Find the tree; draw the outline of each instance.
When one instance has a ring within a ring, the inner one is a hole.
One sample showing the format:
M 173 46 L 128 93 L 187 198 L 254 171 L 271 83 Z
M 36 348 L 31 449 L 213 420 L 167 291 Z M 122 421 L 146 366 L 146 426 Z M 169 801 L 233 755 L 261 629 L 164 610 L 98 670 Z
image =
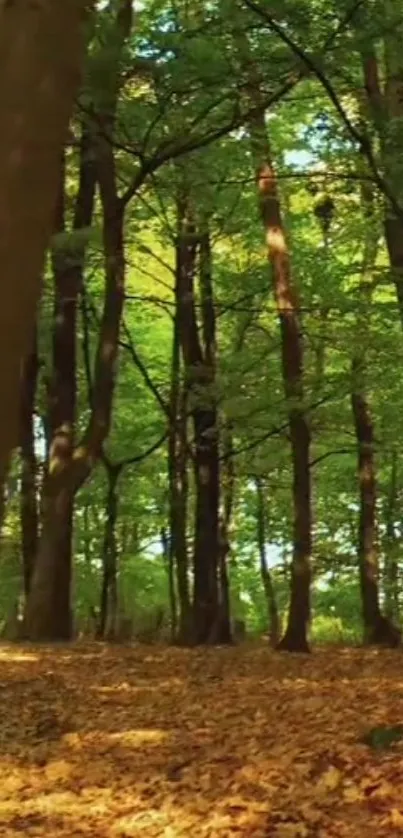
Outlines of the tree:
M 35 319 L 35 308 L 40 294 L 42 269 L 45 251 L 51 231 L 53 206 L 57 190 L 60 154 L 65 139 L 74 96 L 78 86 L 82 59 L 85 13 L 90 4 L 84 0 L 70 0 L 62 5 L 48 0 L 34 5 L 27 0 L 12 3 L 2 2 L 0 9 L 0 93 L 2 130 L 0 140 L 0 224 L 1 232 L 0 259 L 4 268 L 0 328 L 0 348 L 2 359 L 0 382 L 0 391 L 4 407 L 0 423 L 0 481 L 4 480 L 10 450 L 18 441 L 18 409 L 20 366 L 30 347 Z

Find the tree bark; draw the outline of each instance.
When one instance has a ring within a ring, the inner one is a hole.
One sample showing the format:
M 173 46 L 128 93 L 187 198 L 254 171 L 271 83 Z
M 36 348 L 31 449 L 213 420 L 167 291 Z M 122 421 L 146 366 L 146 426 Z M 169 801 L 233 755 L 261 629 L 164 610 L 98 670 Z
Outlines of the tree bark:
M 179 643 L 188 643 L 191 639 L 191 607 L 189 589 L 187 538 L 188 479 L 187 400 L 187 389 L 181 376 L 180 303 L 180 282 L 178 276 L 180 258 L 177 253 L 177 274 L 175 286 L 175 307 L 171 369 L 171 384 L 169 404 L 168 470 L 169 496 L 169 562 L 175 568 L 179 607 L 179 623 L 177 637 Z
M 71 559 L 65 548 L 71 538 L 71 509 L 76 492 L 88 477 L 99 458 L 110 427 L 121 317 L 123 308 L 125 279 L 124 234 L 125 203 L 118 196 L 114 152 L 107 138 L 113 129 L 116 109 L 120 52 L 131 29 L 132 4 L 127 0 L 121 0 L 117 12 L 112 35 L 114 47 L 110 86 L 105 92 L 106 112 L 99 115 L 98 132 L 91 147 L 94 151 L 96 176 L 99 185 L 103 217 L 103 239 L 105 283 L 105 297 L 95 361 L 94 379 L 91 396 L 91 411 L 87 429 L 79 445 L 74 448 L 71 443 L 65 449 L 65 440 L 59 432 L 58 446 L 51 447 L 49 477 L 44 496 L 41 540 L 27 606 L 27 625 L 30 639 L 41 640 L 67 639 L 71 636 L 70 593 Z M 104 122 L 109 129 L 104 134 Z
M 366 348 L 372 293 L 372 276 L 377 254 L 377 237 L 374 229 L 373 196 L 371 188 L 363 181 L 362 192 L 362 208 L 364 213 L 367 233 L 364 245 L 363 266 L 360 278 L 359 295 L 360 305 L 357 322 L 356 347 L 352 360 L 352 388 L 351 401 L 357 445 L 357 469 L 359 488 L 358 557 L 365 641 L 370 644 L 386 644 L 394 646 L 399 643 L 400 633 L 381 613 L 379 601 L 377 524 L 376 517 L 376 474 L 373 424 L 366 386 Z
M 257 506 L 256 510 L 257 540 L 259 552 L 261 577 L 267 604 L 270 645 L 274 648 L 277 647 L 280 637 L 280 624 L 274 587 L 267 560 L 266 549 L 266 543 L 267 539 L 266 528 L 265 500 L 263 486 L 261 478 L 256 478 L 255 482 Z
M 215 322 L 211 283 L 205 261 L 200 271 L 203 347 L 199 335 L 195 305 L 195 278 L 197 266 L 197 254 L 203 234 L 197 232 L 190 208 L 189 199 L 187 195 L 179 201 L 178 216 L 177 273 L 179 309 L 179 324 L 185 369 L 185 380 L 189 395 L 189 406 L 194 428 L 194 471 L 196 496 L 193 568 L 194 572 L 193 616 L 193 642 L 197 644 L 225 642 L 231 630 L 223 623 L 219 582 L 219 446 L 218 437 L 217 410 L 213 390 L 215 382 Z
M 21 363 L 32 345 L 33 333 L 45 251 L 51 231 L 52 215 L 57 188 L 60 155 L 66 133 L 75 93 L 78 87 L 84 42 L 82 30 L 85 10 L 90 5 L 84 0 L 70 0 L 61 4 L 50 0 L 32 3 L 27 0 L 12 3 L 3 1 L 0 5 L 0 110 L 2 128 L 0 136 L 0 264 L 8 267 L 3 273 L 2 297 L 0 309 L 0 355 L 5 360 L 0 369 L 0 395 L 3 406 L 0 419 L 0 474 L 4 476 L 10 451 L 18 442 L 18 406 Z
M 58 611 L 56 618 L 58 634 L 62 631 L 62 639 L 69 639 L 72 631 L 70 604 L 74 494 L 68 488 L 68 473 L 74 450 L 76 399 L 76 338 L 78 298 L 82 288 L 86 251 L 84 231 L 90 226 L 93 212 L 95 189 L 95 171 L 93 157 L 93 148 L 87 126 L 83 123 L 81 139 L 79 173 L 79 183 L 75 204 L 73 228 L 70 234 L 66 229 L 65 210 L 65 162 L 61 160 L 59 192 L 55 210 L 54 237 L 52 248 L 52 263 L 54 282 L 53 342 L 52 349 L 52 371 L 49 389 L 49 403 L 47 425 L 49 437 L 49 459 L 42 488 L 42 526 L 38 549 L 39 557 L 43 549 L 49 562 L 53 543 L 55 571 L 48 575 L 49 621 L 48 630 L 51 631 L 51 612 Z M 51 588 L 51 580 L 59 587 L 59 579 L 64 588 L 64 594 Z M 61 478 L 62 473 L 66 476 L 66 482 Z M 57 567 L 60 562 L 60 575 Z
M 21 381 L 20 414 L 20 439 L 21 461 L 22 466 L 20 495 L 21 499 L 21 528 L 23 575 L 25 600 L 29 594 L 31 578 L 37 550 L 38 538 L 38 509 L 37 460 L 35 452 L 35 433 L 34 422 L 35 400 L 39 365 L 38 361 L 36 331 L 35 331 L 32 349 L 23 363 Z
M 381 612 L 379 603 L 378 558 L 376 523 L 376 478 L 374 456 L 373 426 L 367 400 L 356 384 L 352 394 L 352 404 L 358 449 L 358 470 L 360 501 L 358 541 L 358 553 L 365 642 L 369 644 L 396 647 L 400 642 L 400 631 Z M 359 371 L 354 364 L 352 374 L 359 375 Z
M 42 534 L 27 609 L 27 621 L 29 636 L 34 640 L 67 639 L 71 636 L 70 601 L 70 581 L 71 565 L 63 548 L 70 540 L 70 509 L 77 491 L 88 477 L 102 453 L 102 445 L 108 434 L 110 426 L 120 325 L 124 298 L 125 268 L 123 246 L 123 209 L 117 201 L 108 202 L 101 185 L 104 215 L 105 281 L 105 299 L 95 362 L 95 369 L 91 413 L 87 429 L 80 444 L 76 446 L 69 457 L 64 457 L 64 447 L 51 452 L 51 475 L 44 496 Z
M 212 276 L 212 259 L 210 235 L 207 220 L 201 220 L 202 228 L 199 243 L 199 276 L 204 363 L 210 378 L 205 397 L 211 406 L 212 422 L 209 430 L 205 432 L 203 445 L 210 444 L 210 468 L 214 489 L 214 498 L 217 504 L 217 513 L 214 509 L 214 519 L 217 519 L 218 586 L 218 621 L 213 638 L 217 642 L 227 644 L 232 642 L 230 615 L 230 596 L 227 560 L 229 553 L 228 528 L 232 509 L 232 501 L 227 488 L 226 500 L 227 521 L 225 515 L 220 518 L 220 496 L 222 495 L 220 457 L 219 422 L 216 393 L 216 357 L 217 353 L 216 332 L 216 323 Z
M 312 520 L 310 450 L 311 435 L 308 420 L 303 407 L 303 346 L 301 333 L 300 306 L 297 289 L 292 277 L 290 259 L 282 217 L 277 185 L 265 123 L 263 116 L 256 119 L 249 127 L 256 172 L 260 210 L 266 236 L 268 258 L 272 268 L 273 286 L 280 329 L 281 343 L 282 374 L 288 414 L 291 447 L 293 482 L 292 488 L 293 508 L 293 554 L 291 574 L 291 595 L 287 629 L 277 648 L 288 651 L 309 652 L 307 633 L 310 616 L 310 594 L 312 539 Z

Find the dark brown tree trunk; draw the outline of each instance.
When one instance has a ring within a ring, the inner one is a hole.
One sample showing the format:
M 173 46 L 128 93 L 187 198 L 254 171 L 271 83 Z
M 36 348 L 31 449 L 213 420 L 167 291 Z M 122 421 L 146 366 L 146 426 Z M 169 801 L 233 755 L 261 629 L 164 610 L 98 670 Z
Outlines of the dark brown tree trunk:
M 169 409 L 168 468 L 169 494 L 169 558 L 170 566 L 175 567 L 179 606 L 179 625 L 176 639 L 181 643 L 188 643 L 191 638 L 191 607 L 189 589 L 187 539 L 187 518 L 188 484 L 187 464 L 188 456 L 187 425 L 187 393 L 185 385 L 181 378 L 180 357 L 179 302 L 178 298 L 179 285 L 177 281 L 175 292 L 176 304 L 173 339 L 171 370 L 171 385 Z
M 353 365 L 353 391 L 351 399 L 357 442 L 358 458 L 358 473 L 360 500 L 358 542 L 358 553 L 365 638 L 370 643 L 374 638 L 376 627 L 381 617 L 379 605 L 377 543 L 376 528 L 376 500 L 373 429 L 368 403 L 363 393 L 358 386 L 356 378 L 359 373 L 359 367 L 357 361 Z
M 67 640 L 72 634 L 70 603 L 74 494 L 62 478 L 63 473 L 66 477 L 73 457 L 76 401 L 76 344 L 77 304 L 82 285 L 86 249 L 82 236 L 83 231 L 91 224 L 95 189 L 95 170 L 92 155 L 93 150 L 87 127 L 83 125 L 81 143 L 79 186 L 76 201 L 73 230 L 69 237 L 66 231 L 65 218 L 65 183 L 64 160 L 62 163 L 59 196 L 55 212 L 55 237 L 52 249 L 52 261 L 54 281 L 53 350 L 53 365 L 49 393 L 48 431 L 50 444 L 48 465 L 44 479 L 42 497 L 42 529 L 38 547 L 39 555 L 43 549 L 49 562 L 53 548 L 55 568 L 48 576 L 49 612 L 46 620 L 49 633 L 53 634 L 51 627 L 54 613 L 58 634 L 53 638 Z M 50 586 L 52 581 L 58 588 L 63 586 L 63 590 L 53 591 Z
M 98 115 L 96 136 L 83 134 L 87 141 L 86 157 L 81 156 L 80 184 L 77 202 L 80 206 L 78 230 L 89 225 L 92 215 L 95 176 L 99 185 L 103 216 L 103 240 L 105 275 L 105 297 L 95 362 L 94 379 L 91 396 L 91 411 L 87 429 L 79 445 L 73 449 L 71 429 L 55 422 L 58 432 L 50 451 L 50 466 L 44 490 L 42 533 L 27 606 L 27 625 L 30 638 L 39 641 L 43 640 L 68 639 L 71 635 L 70 594 L 71 556 L 67 554 L 66 546 L 71 540 L 71 510 L 77 490 L 88 477 L 99 458 L 110 427 L 120 327 L 124 298 L 125 269 L 124 248 L 124 224 L 125 204 L 118 196 L 114 152 L 107 138 L 113 132 L 119 83 L 118 73 L 121 51 L 131 30 L 132 16 L 132 3 L 128 0 L 120 0 L 111 32 L 112 41 L 103 47 L 108 50 L 113 40 L 113 52 L 107 56 L 112 60 L 108 87 L 103 90 L 105 110 Z M 85 243 L 74 254 L 74 260 L 69 272 L 69 286 L 76 295 L 81 283 L 85 254 Z M 66 405 L 72 391 L 65 388 L 63 397 Z M 84 225 L 82 219 L 86 211 L 90 217 Z M 80 196 L 87 196 L 81 207 Z M 72 348 L 70 331 L 70 360 Z
M 214 517 L 215 537 L 217 541 L 218 569 L 218 623 L 212 638 L 216 642 L 227 644 L 232 642 L 230 612 L 230 596 L 227 560 L 229 553 L 228 530 L 232 508 L 232 496 L 228 493 L 234 487 L 229 485 L 223 499 L 227 504 L 220 522 L 221 467 L 220 461 L 219 421 L 215 390 L 216 386 L 216 358 L 217 352 L 216 329 L 216 321 L 213 290 L 211 240 L 207 221 L 203 223 L 199 243 L 199 278 L 201 309 L 201 326 L 203 338 L 203 356 L 208 381 L 205 397 L 211 406 L 211 422 L 210 429 L 205 431 L 203 444 L 205 448 L 207 440 L 210 447 L 210 470 L 214 500 L 217 504 L 217 510 L 214 506 Z M 199 478 L 203 472 L 198 470 Z
M 287 629 L 277 648 L 288 651 L 309 652 L 307 633 L 310 616 L 310 594 L 312 539 L 311 475 L 310 468 L 310 427 L 302 404 L 303 396 L 303 345 L 301 331 L 301 316 L 297 289 L 292 278 L 290 260 L 282 217 L 275 172 L 271 160 L 271 152 L 263 116 L 254 121 L 249 127 L 256 170 L 260 210 L 266 236 L 268 258 L 271 264 L 274 292 L 280 328 L 281 342 L 282 373 L 285 396 L 287 401 L 291 448 L 293 481 L 292 489 L 293 507 L 293 555 L 291 575 L 291 595 Z
M 256 490 L 256 498 L 257 502 L 256 507 L 257 541 L 258 545 L 260 562 L 260 569 L 263 587 L 267 603 L 270 645 L 274 648 L 276 648 L 280 639 L 281 628 L 273 583 L 267 560 L 266 549 L 267 536 L 266 527 L 265 499 L 262 478 L 256 478 L 255 482 Z
M 371 417 L 367 400 L 357 385 L 361 371 L 354 362 L 353 367 L 353 383 L 352 403 L 358 450 L 358 473 L 360 496 L 358 544 L 358 553 L 365 642 L 371 644 L 397 646 L 400 641 L 400 632 L 381 612 L 379 604 L 378 559 L 376 524 L 376 489 L 373 429 Z
M 35 439 L 34 416 L 38 369 L 37 341 L 35 332 L 32 350 L 23 363 L 21 382 L 20 420 L 20 443 L 22 470 L 21 477 L 21 537 L 24 589 L 25 598 L 27 598 L 30 588 L 31 577 L 37 551 L 38 537 L 38 492 L 37 477 L 38 466 L 35 451 Z
M 213 389 L 215 384 L 215 320 L 211 286 L 209 242 L 207 233 L 198 234 L 190 210 L 188 198 L 179 203 L 179 226 L 177 250 L 177 273 L 180 335 L 185 367 L 185 380 L 189 395 L 189 409 L 193 419 L 194 435 L 194 472 L 196 497 L 195 504 L 193 622 L 192 641 L 197 644 L 226 642 L 231 630 L 224 624 L 219 578 L 219 451 L 217 411 Z M 200 248 L 200 290 L 202 318 L 203 347 L 199 335 L 195 305 L 195 280 L 198 248 Z
M 104 463 L 106 467 L 108 484 L 105 508 L 106 515 L 102 559 L 103 572 L 99 616 L 99 622 L 97 630 L 97 639 L 106 639 L 110 641 L 117 639 L 118 633 L 118 561 L 116 535 L 116 527 L 118 504 L 117 483 L 121 470 L 120 466 L 113 466 L 104 459 Z
M 67 639 L 71 632 L 71 622 L 66 618 L 70 611 L 70 562 L 66 564 L 65 544 L 70 542 L 70 510 L 77 490 L 88 477 L 101 455 L 103 442 L 109 432 L 115 377 L 115 364 L 118 348 L 119 330 L 124 297 L 123 211 L 116 203 L 113 209 L 104 206 L 105 278 L 105 300 L 96 358 L 91 413 L 86 433 L 69 458 L 64 458 L 64 448 L 51 450 L 51 462 L 53 469 L 44 496 L 42 533 L 27 610 L 27 621 L 31 640 Z
M 59 160 L 79 79 L 83 45 L 82 31 L 83 13 L 89 4 L 83 0 L 60 4 L 50 0 L 35 4 L 24 2 L 2 2 L 0 8 L 0 110 L 2 129 L 0 135 L 0 264 L 7 267 L 3 275 L 0 315 L 0 353 L 3 360 L 0 372 L 0 394 L 2 405 L 0 420 L 0 481 L 4 478 L 11 448 L 18 444 L 19 425 L 18 418 L 21 364 L 31 347 L 45 251 L 51 231 L 52 214 L 57 188 Z
M 373 422 L 365 383 L 366 375 L 366 348 L 372 293 L 372 281 L 377 252 L 377 238 L 374 226 L 374 208 L 373 193 L 367 181 L 363 181 L 361 193 L 362 208 L 366 224 L 366 239 L 364 244 L 363 269 L 360 277 L 359 296 L 360 305 L 357 322 L 356 348 L 352 360 L 352 388 L 351 401 L 357 445 L 357 468 L 359 492 L 358 556 L 365 642 L 372 644 L 386 644 L 394 646 L 399 643 L 400 635 L 397 629 L 382 615 L 379 602 L 377 522 L 376 517 L 376 475 Z

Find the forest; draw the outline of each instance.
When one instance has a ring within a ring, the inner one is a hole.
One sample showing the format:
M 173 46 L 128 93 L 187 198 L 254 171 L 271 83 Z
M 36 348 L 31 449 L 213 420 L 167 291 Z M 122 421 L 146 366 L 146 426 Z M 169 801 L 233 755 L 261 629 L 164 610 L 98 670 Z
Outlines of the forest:
M 394 786 L 398 761 L 374 768 L 372 752 L 402 740 L 400 658 L 402 600 L 403 458 L 400 446 L 403 406 L 403 7 L 399 0 L 82 0 L 4 1 L 0 3 L 0 112 L 5 129 L 0 142 L 0 261 L 3 267 L 0 314 L 0 478 L 1 482 L 0 619 L 0 688 L 13 707 L 1 734 L 7 761 L 32 748 L 36 756 L 27 776 L 5 795 L 32 788 L 57 739 L 80 766 L 78 735 L 59 721 L 70 702 L 77 729 L 105 708 L 104 740 L 120 750 L 116 766 L 95 737 L 85 744 L 89 773 L 94 759 L 108 775 L 123 772 L 129 749 L 111 722 L 114 700 L 92 695 L 115 685 L 117 719 L 130 728 L 129 701 L 138 701 L 139 752 L 138 807 L 152 781 L 156 819 L 100 827 L 106 798 L 92 797 L 96 819 L 81 829 L 79 807 L 67 825 L 36 815 L 4 813 L 6 834 L 208 836 L 334 837 L 395 835 L 403 829 L 403 811 Z M 229 773 L 253 763 L 256 778 L 227 782 L 210 766 L 213 751 Z M 364 780 L 349 775 L 365 757 L 357 726 L 360 715 L 378 724 L 366 741 Z M 68 783 L 65 755 L 57 757 L 46 781 Z M 206 797 L 192 810 L 164 787 L 183 782 L 183 797 Z M 192 769 L 195 748 L 210 750 L 209 772 Z M 273 763 L 257 766 L 259 737 L 267 746 Z M 272 746 L 273 723 L 292 743 Z M 223 755 L 219 729 L 223 725 L 234 750 Z M 335 732 L 344 718 L 346 740 L 335 746 Z M 179 749 L 184 759 L 167 769 L 172 750 Z M 252 738 L 237 730 L 246 714 Z M 338 794 L 339 820 L 329 816 Z M 283 788 L 285 799 L 279 809 L 273 801 Z M 163 744 L 173 725 L 177 739 Z M 79 707 L 80 680 L 87 704 Z M 231 790 L 221 821 L 217 813 Z M 25 706 L 32 716 L 21 729 Z M 91 788 L 109 784 L 95 776 Z
M 268 633 L 274 647 L 307 652 L 310 639 L 397 645 L 402 590 L 400 568 L 403 470 L 398 443 L 403 394 L 397 369 L 403 351 L 402 216 L 400 142 L 403 70 L 399 65 L 401 10 L 398 3 L 363 4 L 302 3 L 278 4 L 278 9 L 252 2 L 134 4 L 124 1 L 99 6 L 90 28 L 82 83 L 59 164 L 57 198 L 35 334 L 22 371 L 18 446 L 5 480 L 0 605 L 3 634 L 58 641 L 82 634 L 111 639 L 155 637 L 189 644 L 228 643 L 236 635 Z

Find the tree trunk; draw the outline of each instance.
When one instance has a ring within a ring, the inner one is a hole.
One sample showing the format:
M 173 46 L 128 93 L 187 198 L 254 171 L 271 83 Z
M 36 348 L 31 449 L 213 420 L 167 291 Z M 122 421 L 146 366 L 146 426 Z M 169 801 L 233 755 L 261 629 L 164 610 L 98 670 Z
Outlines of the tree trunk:
M 283 386 L 288 407 L 293 479 L 292 493 L 293 503 L 293 555 L 291 577 L 291 595 L 287 629 L 277 648 L 288 651 L 309 652 L 307 633 L 310 616 L 310 594 L 312 539 L 312 525 L 310 455 L 310 427 L 302 404 L 303 396 L 303 346 L 301 333 L 300 308 L 297 290 L 291 274 L 290 260 L 282 218 L 275 173 L 271 160 L 271 153 L 263 116 L 256 119 L 249 127 L 256 172 L 261 215 L 266 235 L 267 251 L 272 270 L 274 292 L 280 328 Z
M 106 502 L 105 508 L 106 514 L 102 560 L 103 572 L 98 629 L 97 630 L 97 639 L 116 640 L 118 635 L 118 564 L 116 534 L 116 527 L 118 504 L 117 483 L 121 470 L 120 466 L 115 467 L 105 461 L 108 483 Z
M 352 404 L 358 449 L 358 472 L 360 499 L 358 543 L 358 554 L 365 640 L 367 644 L 397 646 L 400 641 L 400 632 L 381 612 L 379 604 L 378 559 L 376 524 L 376 486 L 374 456 L 373 428 L 367 400 L 355 383 L 352 395 Z M 359 371 L 354 363 L 353 376 L 359 375 Z
M 51 447 L 49 477 L 44 495 L 42 533 L 27 608 L 27 625 L 30 638 L 36 640 L 65 639 L 71 625 L 69 600 L 70 596 L 71 559 L 66 553 L 66 546 L 71 540 L 71 510 L 76 492 L 88 477 L 99 458 L 110 427 L 120 327 L 124 298 L 125 272 L 124 245 L 124 226 L 125 204 L 118 196 L 114 151 L 108 139 L 109 132 L 113 133 L 117 97 L 119 86 L 118 73 L 121 51 L 131 30 L 132 4 L 127 0 L 120 0 L 111 34 L 114 46 L 108 89 L 104 91 L 106 112 L 99 114 L 98 134 L 89 140 L 91 153 L 87 154 L 87 165 L 92 159 L 99 185 L 103 216 L 103 238 L 105 285 L 104 306 L 95 361 L 94 379 L 91 396 L 91 413 L 86 431 L 80 443 L 74 450 L 69 440 L 69 447 L 65 450 L 66 436 L 64 427 L 60 426 L 56 444 Z M 83 252 L 74 267 L 83 270 Z M 90 212 L 93 203 L 89 201 L 85 205 Z M 62 605 L 65 609 L 63 619 L 59 612 Z M 88 183 L 94 183 L 93 171 Z M 109 50 L 109 41 L 102 47 Z M 108 129 L 104 135 L 105 124 Z
M 35 439 L 34 416 L 38 369 L 37 341 L 35 332 L 32 350 L 23 363 L 21 382 L 20 421 L 20 443 L 22 467 L 21 482 L 21 527 L 24 594 L 26 599 L 29 593 L 31 577 L 37 551 L 38 535 L 38 510 L 37 461 L 35 451 Z
M 372 291 L 372 277 L 377 251 L 377 237 L 374 228 L 373 205 L 373 196 L 371 188 L 363 180 L 362 193 L 362 206 L 366 223 L 367 234 L 364 247 L 363 268 L 360 279 L 360 305 L 357 323 L 356 347 L 352 360 L 352 388 L 351 401 L 357 445 L 357 467 L 359 490 L 358 557 L 365 641 L 370 644 L 386 644 L 394 646 L 399 643 L 400 633 L 381 613 L 379 602 L 378 567 L 378 551 L 376 517 L 376 476 L 373 423 L 365 384 L 366 372 L 366 349 Z
M 375 472 L 373 448 L 373 428 L 367 400 L 357 386 L 357 382 L 353 382 L 353 391 L 351 399 L 357 442 L 358 458 L 358 475 L 360 500 L 358 546 L 359 569 L 365 637 L 370 641 L 380 618 L 378 583 L 378 564 L 376 538 L 376 503 Z M 357 375 L 357 362 L 353 366 L 353 376 Z
M 220 502 L 221 486 L 219 423 L 215 389 L 216 385 L 216 356 L 217 352 L 215 311 L 212 278 L 212 258 L 210 236 L 207 220 L 201 221 L 202 228 L 199 243 L 199 277 L 201 308 L 201 327 L 203 338 L 203 352 L 207 386 L 205 396 L 206 401 L 211 405 L 209 428 L 204 430 L 202 447 L 209 447 L 210 490 L 212 494 L 210 500 L 214 499 L 211 520 L 214 525 L 214 538 L 216 542 L 218 573 L 218 620 L 212 636 L 212 641 L 226 644 L 231 643 L 230 598 L 227 559 L 229 553 L 228 528 L 231 512 L 232 496 L 224 496 L 227 506 L 228 522 L 224 513 L 220 523 Z M 198 478 L 202 479 L 203 463 L 198 471 Z M 196 436 L 196 458 L 198 451 Z M 226 527 L 223 532 L 222 523 Z
M 194 435 L 195 520 L 194 547 L 193 642 L 197 644 L 226 642 L 231 630 L 223 623 L 219 582 L 219 450 L 217 412 L 213 390 L 215 383 L 215 320 L 212 296 L 209 256 L 205 249 L 210 247 L 205 238 L 200 263 L 200 282 L 202 318 L 203 348 L 199 335 L 194 298 L 197 253 L 205 234 L 198 235 L 190 209 L 188 196 L 179 202 L 179 227 L 177 251 L 177 274 L 179 309 L 179 324 L 185 368 L 185 378 L 189 396 L 189 406 L 193 421 Z
M 52 213 L 57 190 L 59 160 L 79 79 L 83 48 L 82 25 L 84 12 L 88 4 L 85 0 L 74 0 L 62 4 L 47 0 L 37 3 L 22 0 L 18 2 L 2 2 L 0 8 L 0 111 L 2 128 L 0 138 L 0 264 L 5 266 L 0 311 L 0 355 L 8 361 L 2 364 L 0 374 L 0 395 L 2 403 L 0 422 L 0 476 L 4 475 L 11 448 L 18 443 L 18 406 L 21 363 L 30 350 L 41 283 L 41 277 L 45 251 L 51 230 Z
M 187 519 L 188 485 L 187 465 L 188 453 L 187 428 L 187 394 L 185 383 L 181 380 L 180 357 L 179 300 L 179 283 L 176 281 L 175 296 L 175 311 L 171 371 L 171 385 L 169 409 L 168 466 L 169 496 L 169 560 L 170 566 L 175 567 L 179 604 L 179 624 L 177 640 L 181 643 L 188 643 L 191 638 L 191 606 L 189 592 L 187 539 Z
M 63 625 L 63 639 L 68 639 L 72 627 L 70 609 L 70 590 L 72 567 L 72 546 L 74 495 L 69 485 L 68 474 L 72 463 L 74 444 L 76 401 L 76 345 L 77 305 L 82 286 L 86 251 L 82 232 L 91 224 L 94 203 L 95 185 L 95 173 L 91 143 L 87 127 L 82 125 L 79 183 L 75 204 L 73 229 L 70 235 L 66 232 L 65 215 L 65 167 L 62 159 L 58 201 L 55 210 L 54 239 L 52 249 L 52 262 L 54 282 L 54 298 L 52 372 L 49 390 L 49 405 L 47 426 L 50 440 L 49 459 L 42 490 L 42 529 L 38 547 L 38 557 L 44 550 L 48 564 L 52 543 L 55 549 L 54 564 L 60 563 L 60 577 L 68 587 L 65 598 L 51 588 L 51 582 L 59 586 L 57 567 L 48 577 L 49 589 L 49 613 L 46 619 L 48 626 L 47 633 L 54 634 L 52 627 L 53 615 L 59 628 Z M 59 612 L 62 601 L 66 609 L 65 615 L 55 614 L 56 605 Z M 66 517 L 61 521 L 61 509 Z
M 96 358 L 91 413 L 87 429 L 81 442 L 67 459 L 63 456 L 64 448 L 54 449 L 50 456 L 53 466 L 44 495 L 42 533 L 27 608 L 27 623 L 30 638 L 36 640 L 65 639 L 71 620 L 67 618 L 70 613 L 70 584 L 71 566 L 70 557 L 66 553 L 66 544 L 70 544 L 71 534 L 69 528 L 71 524 L 70 509 L 77 491 L 87 478 L 101 455 L 103 443 L 109 432 L 115 379 L 115 364 L 117 355 L 120 323 L 124 297 L 123 212 L 116 204 L 114 212 L 105 207 L 104 225 L 105 247 L 105 299 Z M 61 621 L 60 609 L 63 603 L 66 617 Z M 61 585 L 66 586 L 63 595 L 59 589 Z M 63 637 L 58 635 L 63 624 Z
M 270 644 L 273 648 L 277 647 L 280 637 L 281 630 L 274 588 L 267 560 L 266 551 L 266 525 L 265 502 L 263 486 L 261 478 L 256 478 L 255 482 L 257 503 L 256 515 L 257 531 L 257 540 L 259 552 L 261 577 L 267 604 Z

